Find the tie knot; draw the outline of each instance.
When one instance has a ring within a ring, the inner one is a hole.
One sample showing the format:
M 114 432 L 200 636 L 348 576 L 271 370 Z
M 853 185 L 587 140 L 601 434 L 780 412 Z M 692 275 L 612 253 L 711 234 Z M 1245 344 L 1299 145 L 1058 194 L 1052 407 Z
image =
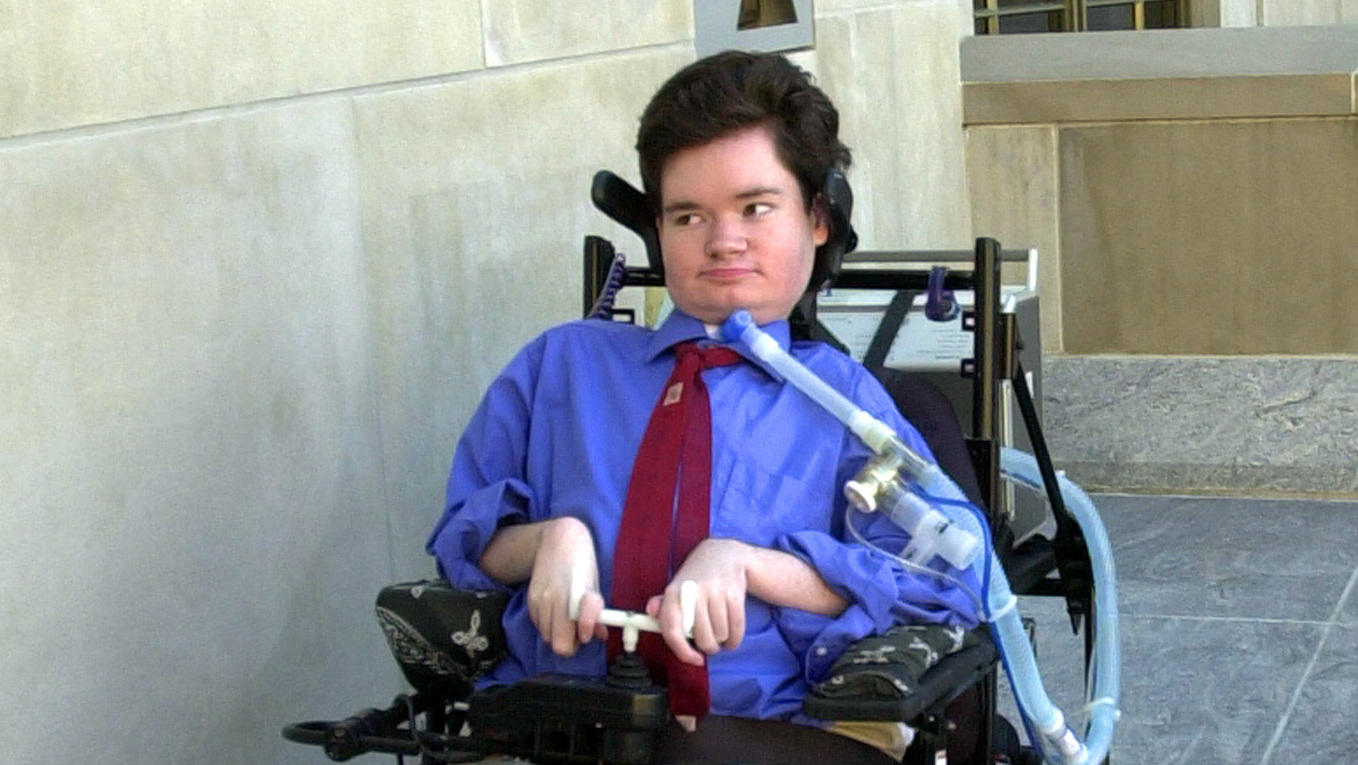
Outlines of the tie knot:
M 694 342 L 690 341 L 676 345 L 676 355 L 678 364 L 690 359 L 695 359 L 701 369 L 737 364 L 742 361 L 742 357 L 736 352 L 730 348 L 718 346 L 703 347 Z

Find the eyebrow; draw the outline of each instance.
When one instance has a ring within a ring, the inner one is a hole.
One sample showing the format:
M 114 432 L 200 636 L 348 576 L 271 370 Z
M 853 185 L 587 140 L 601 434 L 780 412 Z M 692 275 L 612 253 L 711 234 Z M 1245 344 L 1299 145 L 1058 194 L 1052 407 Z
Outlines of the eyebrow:
M 772 196 L 779 197 L 785 194 L 784 190 L 775 186 L 754 186 L 736 193 L 735 198 L 743 200 L 766 196 Z M 679 212 L 685 212 L 698 209 L 699 205 L 695 202 L 682 199 L 662 207 L 662 214 L 669 214 Z

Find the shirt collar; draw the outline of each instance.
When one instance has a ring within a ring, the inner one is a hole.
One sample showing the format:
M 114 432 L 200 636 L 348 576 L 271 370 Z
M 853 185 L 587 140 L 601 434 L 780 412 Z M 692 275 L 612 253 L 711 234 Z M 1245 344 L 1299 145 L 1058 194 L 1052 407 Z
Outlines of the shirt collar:
M 701 322 L 675 308 L 655 331 L 646 348 L 646 361 L 653 361 L 676 344 L 691 340 L 707 340 L 706 328 Z M 790 343 L 790 327 L 785 319 L 761 325 L 761 329 L 774 338 L 782 349 L 788 350 Z M 743 343 L 730 346 L 750 362 L 755 364 L 777 379 L 773 371 L 753 357 Z

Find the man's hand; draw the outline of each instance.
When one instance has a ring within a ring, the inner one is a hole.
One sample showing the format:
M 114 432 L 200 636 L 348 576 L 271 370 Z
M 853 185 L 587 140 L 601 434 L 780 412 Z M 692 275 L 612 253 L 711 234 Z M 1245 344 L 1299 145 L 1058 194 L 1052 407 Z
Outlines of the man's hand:
M 606 628 L 597 621 L 604 604 L 599 589 L 597 568 L 593 540 L 586 525 L 574 517 L 561 517 L 544 523 L 540 534 L 527 594 L 529 612 L 533 623 L 558 656 L 571 656 L 593 637 L 606 638 Z M 583 578 L 583 587 L 576 585 L 575 593 L 584 592 L 579 604 L 578 619 L 572 619 L 572 582 Z
M 666 645 L 683 662 L 699 666 L 704 663 L 703 655 L 737 648 L 743 640 L 746 625 L 745 600 L 748 595 L 776 607 L 789 607 L 836 618 L 847 607 L 848 601 L 829 587 L 814 569 L 795 556 L 776 550 L 756 546 L 730 539 L 707 538 L 695 547 L 662 595 L 651 598 L 647 605 L 647 613 L 659 620 Z M 698 584 L 692 646 L 683 634 L 680 601 L 680 583 L 690 579 Z
M 714 654 L 723 649 L 733 650 L 742 642 L 745 630 L 745 600 L 747 592 L 747 565 L 758 549 L 745 543 L 729 539 L 707 538 L 694 548 L 661 596 L 652 597 L 646 606 L 647 613 L 659 620 L 664 640 L 671 651 L 684 663 L 701 666 L 705 663 L 703 654 Z M 693 646 L 684 635 L 679 586 L 685 581 L 692 581 L 697 585 L 693 629 Z
M 480 567 L 503 584 L 512 585 L 528 580 L 527 602 L 531 621 L 555 653 L 561 656 L 573 656 L 580 646 L 595 638 L 606 638 L 606 627 L 597 621 L 604 605 L 599 589 L 594 543 L 588 528 L 580 519 L 565 516 L 541 522 L 504 527 L 498 531 L 481 558 Z M 571 597 L 581 593 L 578 617 L 573 619 Z

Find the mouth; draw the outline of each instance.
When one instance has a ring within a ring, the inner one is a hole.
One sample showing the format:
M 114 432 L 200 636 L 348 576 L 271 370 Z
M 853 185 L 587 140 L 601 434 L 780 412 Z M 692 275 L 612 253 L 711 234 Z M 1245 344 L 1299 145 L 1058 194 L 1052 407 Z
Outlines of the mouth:
M 725 266 L 704 270 L 701 275 L 705 278 L 716 281 L 732 281 L 737 280 L 755 273 L 754 269 L 749 267 L 731 266 Z

